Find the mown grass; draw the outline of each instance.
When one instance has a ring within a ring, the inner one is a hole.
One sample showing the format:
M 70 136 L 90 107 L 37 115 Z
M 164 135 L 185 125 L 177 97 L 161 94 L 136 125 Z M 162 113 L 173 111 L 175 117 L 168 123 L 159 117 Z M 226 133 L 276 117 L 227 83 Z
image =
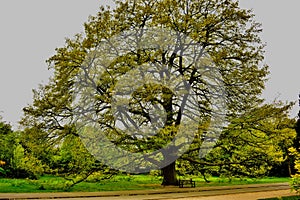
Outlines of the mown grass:
M 88 181 L 82 182 L 69 189 L 63 189 L 67 187 L 65 187 L 66 180 L 60 177 L 50 176 L 42 176 L 39 180 L 19 179 L 10 179 L 0 178 L 0 192 L 5 193 L 25 193 L 48 192 L 64 192 L 68 191 L 72 192 L 87 191 L 85 192 L 108 191 L 133 190 L 142 190 L 157 189 L 162 188 L 161 183 L 162 182 L 161 177 L 149 175 L 119 175 L 107 180 L 95 181 Z M 215 177 L 210 177 L 210 183 L 206 183 L 202 178 L 196 177 L 191 177 L 196 181 L 196 187 L 211 186 L 223 186 L 227 185 L 250 184 L 273 183 L 284 182 L 288 182 L 290 178 L 273 178 L 271 177 L 259 179 L 252 179 L 248 178 L 240 179 L 233 179 L 230 181 L 227 179 Z M 190 177 L 180 177 L 181 179 L 190 178 Z
M 152 176 L 140 175 L 119 175 L 107 180 L 103 180 L 95 182 L 94 181 L 90 182 L 87 181 L 79 183 L 73 187 L 68 189 L 63 189 L 65 188 L 66 180 L 60 177 L 50 176 L 42 176 L 39 180 L 19 179 L 8 179 L 0 178 L 0 192 L 4 193 L 8 193 L 12 192 L 14 193 L 29 192 L 33 193 L 36 192 L 64 192 L 68 191 L 73 192 L 87 191 L 85 192 L 105 191 L 128 190 L 154 189 L 159 188 L 161 182 L 160 178 Z
M 225 178 L 213 177 L 209 178 L 210 183 L 206 183 L 202 180 L 204 179 L 192 177 L 197 183 L 198 186 L 206 186 L 210 185 L 215 186 L 237 185 L 250 184 L 255 184 L 274 183 L 278 183 L 289 182 L 290 180 L 290 178 L 286 177 L 273 177 L 255 178 L 232 178 L 231 180 L 227 178 Z

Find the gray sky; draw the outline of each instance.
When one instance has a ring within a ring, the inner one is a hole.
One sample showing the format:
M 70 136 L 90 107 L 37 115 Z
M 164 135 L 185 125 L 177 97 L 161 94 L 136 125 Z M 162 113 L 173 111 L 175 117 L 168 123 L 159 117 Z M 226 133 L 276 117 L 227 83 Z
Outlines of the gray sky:
M 265 57 L 266 57 L 265 61 L 270 67 L 270 75 L 263 96 L 271 103 L 275 98 L 284 101 L 297 101 L 300 90 L 299 84 L 300 80 L 299 54 L 300 42 L 299 38 L 300 34 L 300 25 L 299 27 L 300 14 L 299 10 L 300 6 L 300 0 L 240 0 L 241 4 L 241 7 L 248 8 L 252 8 L 256 16 L 257 21 L 261 22 L 263 28 L 262 39 L 267 44 Z M 294 107 L 291 113 L 291 117 L 296 117 L 299 109 L 298 102 Z
M 15 127 L 22 114 L 22 108 L 32 102 L 32 89 L 37 88 L 40 83 L 46 83 L 51 74 L 47 69 L 45 60 L 55 53 L 55 48 L 63 46 L 66 37 L 71 37 L 75 34 L 83 31 L 83 23 L 87 21 L 88 16 L 96 14 L 100 4 L 108 4 L 112 1 L 98 0 L 42 0 L 0 0 L 0 57 L 1 61 L 0 68 L 0 89 L 1 93 L 0 104 L 0 111 L 5 121 L 10 123 Z M 300 16 L 300 0 L 240 0 L 242 7 L 249 8 L 253 8 L 257 20 L 263 24 L 264 31 L 262 35 L 263 40 L 267 43 L 266 54 L 266 63 L 270 65 L 270 69 L 271 73 L 270 78 L 266 85 L 264 96 L 268 101 L 272 101 L 276 98 L 285 101 L 296 101 L 300 89 L 297 84 L 299 68 L 298 70 L 298 63 L 300 42 L 298 38 L 300 34 L 299 22 Z M 290 116 L 295 117 L 298 111 L 297 105 Z

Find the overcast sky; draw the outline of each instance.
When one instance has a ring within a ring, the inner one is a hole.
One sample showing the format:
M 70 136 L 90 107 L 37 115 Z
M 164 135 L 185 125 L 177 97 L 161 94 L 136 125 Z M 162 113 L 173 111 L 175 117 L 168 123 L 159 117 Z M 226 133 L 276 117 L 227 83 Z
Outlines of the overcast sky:
M 66 37 L 71 37 L 75 34 L 83 31 L 83 23 L 87 21 L 89 15 L 96 15 L 100 4 L 112 4 L 111 1 L 101 0 L 1 0 L 0 5 L 0 57 L 1 61 L 0 66 L 0 90 L 1 94 L 0 103 L 0 111 L 5 121 L 17 128 L 17 121 L 22 117 L 22 108 L 32 102 L 32 89 L 37 88 L 39 84 L 47 83 L 51 73 L 47 68 L 45 60 L 54 54 L 55 48 L 63 46 Z M 299 22 L 300 18 L 300 0 L 240 0 L 242 7 L 249 8 L 253 8 L 257 20 L 263 24 L 264 31 L 262 35 L 263 40 L 267 43 L 265 62 L 270 66 L 270 80 L 267 82 L 264 96 L 269 102 L 277 98 L 284 101 L 296 101 L 300 90 L 298 86 L 299 72 L 298 61 L 300 57 L 299 53 L 300 43 L 298 37 L 300 34 Z M 291 114 L 294 118 L 298 111 L 297 105 Z

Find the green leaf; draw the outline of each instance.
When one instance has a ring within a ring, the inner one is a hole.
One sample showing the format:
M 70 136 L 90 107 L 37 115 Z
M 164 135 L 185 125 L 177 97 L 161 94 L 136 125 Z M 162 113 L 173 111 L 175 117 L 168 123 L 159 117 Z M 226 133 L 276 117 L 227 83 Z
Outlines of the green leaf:
M 0 174 L 2 174 L 6 175 L 6 171 L 2 168 L 0 166 Z

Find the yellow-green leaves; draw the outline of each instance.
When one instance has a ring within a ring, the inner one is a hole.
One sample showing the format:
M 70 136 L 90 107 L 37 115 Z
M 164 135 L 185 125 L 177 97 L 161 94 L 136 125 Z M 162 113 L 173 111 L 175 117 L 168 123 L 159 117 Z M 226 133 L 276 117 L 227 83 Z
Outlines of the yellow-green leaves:
M 252 146 L 259 143 L 269 151 L 279 152 L 275 135 L 281 135 L 274 127 L 266 128 L 269 121 L 259 119 L 260 124 L 254 124 L 260 116 L 256 110 L 248 110 L 262 101 L 258 98 L 263 88 L 268 69 L 260 63 L 263 61 L 263 45 L 258 34 L 261 30 L 260 24 L 254 21 L 254 15 L 249 11 L 239 8 L 238 1 L 232 0 L 125 0 L 117 1 L 114 9 L 101 7 L 97 15 L 90 17 L 88 22 L 84 24 L 85 32 L 65 41 L 65 46 L 56 49 L 56 53 L 48 61 L 49 65 L 54 71 L 54 75 L 47 85 L 42 86 L 35 91 L 33 104 L 26 107 L 23 125 L 29 127 L 37 127 L 42 131 L 38 136 L 53 138 L 66 142 L 65 137 L 69 139 L 68 143 L 76 146 L 74 155 L 79 156 L 87 152 L 83 151 L 77 138 L 70 139 L 68 135 L 80 132 L 80 126 L 70 129 L 77 121 L 81 126 L 86 118 L 90 119 L 116 146 L 128 151 L 143 154 L 163 148 L 174 139 L 172 147 L 180 147 L 187 140 L 192 142 L 191 135 L 196 136 L 189 152 L 180 152 L 194 160 L 199 159 L 199 146 L 204 139 L 202 134 L 207 133 L 214 121 L 226 121 L 228 116 L 236 117 L 226 130 L 232 138 L 225 137 L 224 149 L 216 149 L 217 152 L 228 148 L 234 149 L 234 155 L 226 154 L 227 158 L 236 163 L 239 155 L 247 157 L 252 150 L 257 156 L 263 153 L 260 148 Z M 224 124 L 220 123 L 212 134 L 211 141 L 204 143 L 208 146 L 216 141 Z M 141 129 L 155 121 L 161 126 L 147 129 L 151 134 L 147 136 L 140 134 Z M 185 135 L 177 132 L 181 126 L 194 133 Z M 254 116 L 238 118 L 243 111 Z M 232 148 L 239 137 L 245 141 L 239 141 L 239 147 Z M 131 126 L 135 127 L 129 131 L 121 131 Z M 157 155 L 162 160 L 167 153 Z M 153 76 L 149 83 L 147 74 Z M 268 153 L 262 160 L 270 158 Z M 246 146 L 242 146 L 243 142 L 249 142 Z M 285 130 L 286 135 L 290 135 L 289 131 Z M 165 116 L 157 120 L 161 114 Z M 124 121 L 123 126 L 117 126 Z M 245 170 L 243 166 L 237 168 Z M 74 161 L 74 165 L 80 165 Z M 118 99 L 118 95 L 123 97 Z

